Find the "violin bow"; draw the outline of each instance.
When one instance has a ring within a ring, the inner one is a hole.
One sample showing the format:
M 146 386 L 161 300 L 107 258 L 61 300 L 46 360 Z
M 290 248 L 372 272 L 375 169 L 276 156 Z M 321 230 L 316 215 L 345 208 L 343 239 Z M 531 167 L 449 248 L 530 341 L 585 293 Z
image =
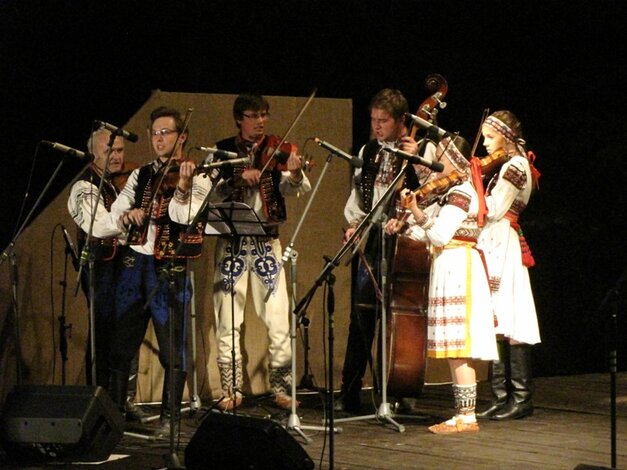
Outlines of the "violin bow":
M 311 94 L 307 100 L 301 108 L 299 112 L 290 125 L 278 144 L 273 151 L 268 160 L 264 166 L 261 170 L 261 174 L 265 171 L 272 160 L 274 159 L 280 148 L 286 140 L 288 136 L 291 132 L 315 96 L 317 92 L 317 88 L 314 88 Z
M 477 134 L 476 134 L 474 142 L 471 151 L 471 157 L 476 155 L 475 154 L 476 150 L 478 146 L 481 135 L 482 126 L 489 114 L 489 108 L 484 108 L 482 116 Z

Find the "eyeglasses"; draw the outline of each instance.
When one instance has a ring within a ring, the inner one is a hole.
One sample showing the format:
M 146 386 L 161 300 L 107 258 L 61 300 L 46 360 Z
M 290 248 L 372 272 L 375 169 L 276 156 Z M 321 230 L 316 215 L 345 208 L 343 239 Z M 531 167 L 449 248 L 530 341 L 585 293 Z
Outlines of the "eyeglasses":
M 159 130 L 150 131 L 151 136 L 155 137 L 162 136 L 164 137 L 173 133 L 179 132 L 176 130 L 168 129 L 164 128 Z
M 243 116 L 247 118 L 255 120 L 260 118 L 264 120 L 268 118 L 271 114 L 268 112 L 263 112 L 259 113 L 255 112 L 256 113 L 252 113 L 246 114 L 248 113 L 242 113 Z

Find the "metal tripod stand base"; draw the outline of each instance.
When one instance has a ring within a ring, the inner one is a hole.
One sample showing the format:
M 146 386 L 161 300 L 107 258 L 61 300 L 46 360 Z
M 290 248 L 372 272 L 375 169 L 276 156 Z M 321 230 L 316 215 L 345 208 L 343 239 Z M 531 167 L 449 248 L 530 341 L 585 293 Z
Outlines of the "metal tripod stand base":
M 397 422 L 393 419 L 394 415 L 391 410 L 390 404 L 386 402 L 380 404 L 377 413 L 368 415 L 358 416 L 345 418 L 335 419 L 335 422 L 347 422 L 364 420 L 371 419 L 384 420 L 391 424 L 401 433 L 405 431 L 405 426 Z
M 314 441 L 305 434 L 303 430 L 308 430 L 329 432 L 331 429 L 329 426 L 325 426 L 301 425 L 299 416 L 294 413 L 290 414 L 286 428 L 289 431 L 294 431 L 299 435 L 305 440 L 307 444 L 309 444 Z M 343 428 L 335 427 L 331 430 L 335 433 L 341 433 Z

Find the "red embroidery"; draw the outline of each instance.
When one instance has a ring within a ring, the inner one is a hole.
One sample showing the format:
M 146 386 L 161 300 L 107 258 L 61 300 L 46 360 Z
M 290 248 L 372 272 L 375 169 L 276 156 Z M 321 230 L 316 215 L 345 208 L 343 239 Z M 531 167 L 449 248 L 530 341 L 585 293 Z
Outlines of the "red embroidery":
M 454 206 L 458 207 L 466 212 L 470 211 L 469 210 L 471 199 L 467 194 L 456 191 L 452 191 L 447 198 L 447 203 Z
M 526 186 L 527 180 L 526 173 L 514 165 L 509 165 L 504 174 L 503 177 L 506 181 L 508 181 L 518 189 L 521 190 Z

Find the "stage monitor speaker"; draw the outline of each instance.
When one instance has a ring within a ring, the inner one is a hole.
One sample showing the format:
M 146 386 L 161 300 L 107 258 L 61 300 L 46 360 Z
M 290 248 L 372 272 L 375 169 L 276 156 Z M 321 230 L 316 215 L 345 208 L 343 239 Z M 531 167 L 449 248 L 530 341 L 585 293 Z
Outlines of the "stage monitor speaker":
M 266 419 L 219 413 L 209 413 L 201 424 L 189 443 L 185 451 L 185 469 L 190 470 L 213 468 L 271 470 L 309 470 L 314 468 L 314 463 L 305 451 L 285 429 L 273 421 Z
M 0 419 L 0 434 L 5 450 L 11 459 L 17 461 L 52 462 L 99 461 L 106 460 L 123 435 L 123 418 L 104 388 L 89 386 L 51 386 L 23 385 L 14 387 L 7 397 Z

